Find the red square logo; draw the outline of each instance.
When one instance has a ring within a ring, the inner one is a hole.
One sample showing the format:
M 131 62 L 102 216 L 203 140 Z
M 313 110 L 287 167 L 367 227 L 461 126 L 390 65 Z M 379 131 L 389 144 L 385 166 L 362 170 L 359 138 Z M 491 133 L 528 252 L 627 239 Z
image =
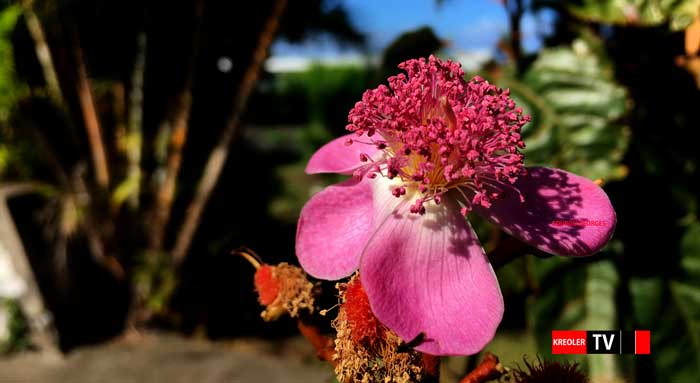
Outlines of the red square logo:
M 552 330 L 552 354 L 586 354 L 586 330 Z
M 650 354 L 650 330 L 635 330 L 635 354 Z

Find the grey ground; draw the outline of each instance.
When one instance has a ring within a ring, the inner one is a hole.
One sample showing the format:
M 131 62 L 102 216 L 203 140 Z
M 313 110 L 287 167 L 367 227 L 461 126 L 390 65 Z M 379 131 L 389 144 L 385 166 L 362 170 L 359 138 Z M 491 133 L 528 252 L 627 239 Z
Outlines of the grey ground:
M 85 347 L 60 357 L 27 352 L 0 358 L 0 383 L 139 383 L 143 382 L 186 383 L 200 383 L 256 382 L 273 383 L 292 382 L 329 383 L 334 381 L 331 367 L 315 359 L 314 352 L 304 340 L 299 338 L 274 342 L 254 340 L 238 340 L 230 342 L 215 342 L 187 339 L 172 335 L 149 334 L 91 347 Z

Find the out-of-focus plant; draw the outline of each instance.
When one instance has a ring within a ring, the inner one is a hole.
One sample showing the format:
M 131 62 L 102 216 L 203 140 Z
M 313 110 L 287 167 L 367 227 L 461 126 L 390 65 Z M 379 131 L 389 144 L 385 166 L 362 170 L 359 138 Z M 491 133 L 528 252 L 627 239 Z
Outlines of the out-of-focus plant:
M 534 119 L 522 129 L 527 146 L 523 151 L 528 165 L 557 166 L 577 172 L 591 179 L 616 180 L 624 178 L 628 172 L 622 161 L 628 147 L 630 131 L 623 121 L 630 105 L 627 91 L 615 81 L 613 64 L 605 53 L 600 39 L 591 33 L 582 33 L 572 44 L 541 49 L 520 76 L 508 67 L 496 72 L 500 83 L 510 88 L 514 98 Z M 529 326 L 536 334 L 541 355 L 551 355 L 551 329 L 617 328 L 616 290 L 619 283 L 617 270 L 604 251 L 592 259 L 583 260 L 555 257 L 547 260 L 528 257 L 522 262 L 512 262 L 497 273 L 520 278 L 525 275 L 525 284 L 502 279 L 512 294 L 520 294 L 524 291 L 530 291 L 528 317 Z M 612 378 L 619 376 L 619 367 L 612 358 L 604 356 L 591 356 L 584 366 L 592 376 Z M 513 250 L 518 254 L 527 249 Z M 499 247 L 497 239 L 493 246 Z
M 343 8 L 337 5 L 325 6 L 321 0 L 290 4 L 285 0 L 273 0 L 245 6 L 246 34 L 236 34 L 235 63 L 225 81 L 231 89 L 220 108 L 221 122 L 204 134 L 190 128 L 203 120 L 192 113 L 208 107 L 207 91 L 197 90 L 198 81 L 210 80 L 215 67 L 199 65 L 214 52 L 200 49 L 203 30 L 225 41 L 230 21 L 220 19 L 221 9 L 231 12 L 237 5 L 193 0 L 168 9 L 164 15 L 159 4 L 98 2 L 99 12 L 92 8 L 96 4 L 24 0 L 15 5 L 2 2 L 0 17 L 0 170 L 3 185 L 31 179 L 39 196 L 38 203 L 45 243 L 53 259 L 55 274 L 45 279 L 58 281 L 63 288 L 69 286 L 73 254 L 88 254 L 97 266 L 110 275 L 109 282 L 133 293 L 128 323 L 138 325 L 167 312 L 181 272 L 181 266 L 190 249 L 207 204 L 223 172 L 232 142 L 239 134 L 239 128 L 272 42 L 280 34 L 295 42 L 314 32 L 326 31 L 339 40 L 354 44 L 361 43 L 363 36 L 352 27 Z M 187 182 L 199 184 L 194 192 L 185 187 L 182 174 L 186 172 Z M 170 71 L 172 62 L 158 63 L 164 56 L 177 61 L 176 70 Z M 108 28 L 101 24 L 118 19 L 119 23 Z M 166 74 L 161 76 L 159 63 L 169 67 Z M 15 62 L 30 63 L 15 72 Z M 22 160 L 25 148 L 33 162 Z M 219 137 L 214 144 L 202 137 Z M 194 140 L 193 154 L 186 155 Z M 176 31 L 177 37 L 162 33 Z M 118 44 L 109 43 L 116 35 Z
M 27 90 L 26 85 L 17 79 L 16 75 L 13 50 L 10 38 L 16 24 L 21 18 L 21 8 L 17 5 L 11 5 L 0 11 L 0 178 L 7 171 L 21 173 L 24 178 L 29 171 L 28 164 L 21 160 L 28 155 L 28 151 L 24 142 L 18 142 L 10 143 L 14 137 L 7 125 L 11 116 L 12 111 L 17 101 Z
M 16 301 L 9 299 L 0 298 L 0 355 L 9 352 L 23 350 L 30 346 L 31 342 L 29 336 L 29 329 L 27 325 L 26 318 L 24 317 L 20 308 Z
M 10 112 L 18 95 L 18 91 L 22 86 L 15 76 L 14 63 L 14 58 L 10 36 L 17 22 L 21 15 L 21 8 L 17 5 L 13 5 L 5 8 L 0 13 L 0 120 L 5 124 L 10 115 Z
M 653 329 L 652 352 L 656 354 L 655 365 L 659 376 L 666 377 L 671 381 L 688 382 L 696 380 L 700 373 L 700 224 L 696 221 L 687 225 L 680 243 L 680 263 L 673 277 L 651 276 L 636 275 L 630 278 L 626 287 L 631 303 L 628 322 L 641 323 Z
M 551 0 L 534 0 L 534 7 L 545 6 L 560 6 L 573 15 L 583 20 L 599 23 L 605 23 L 629 26 L 654 26 L 669 23 L 672 29 L 677 30 L 683 29 L 690 24 L 700 11 L 700 5 L 697 0 L 669 0 L 665 1 L 651 0 L 579 0 L 573 1 Z
M 515 97 L 533 117 L 533 121 L 524 127 L 523 135 L 528 145 L 523 151 L 529 164 L 536 164 L 562 167 L 592 179 L 615 180 L 625 176 L 627 169 L 620 163 L 629 143 L 629 131 L 622 119 L 628 107 L 628 100 L 625 89 L 614 82 L 612 66 L 601 50 L 600 41 L 593 36 L 587 35 L 574 41 L 572 45 L 543 49 L 520 80 L 504 76 L 502 83 L 510 88 Z
M 355 65 L 324 65 L 315 62 L 307 69 L 302 71 L 276 74 L 266 81 L 270 86 L 261 87 L 251 111 L 256 121 L 265 126 L 259 129 L 247 131 L 252 144 L 268 151 L 272 148 L 292 153 L 298 156 L 298 161 L 292 164 L 281 166 L 275 170 L 277 176 L 281 181 L 281 186 L 267 209 L 271 216 L 292 223 L 296 221 L 297 217 L 311 190 L 322 187 L 325 180 L 317 179 L 310 183 L 303 172 L 305 161 L 319 145 L 333 137 L 341 131 L 347 117 L 347 111 L 366 87 L 374 73 L 373 69 Z M 276 116 L 267 112 L 269 107 L 277 110 Z M 254 105 L 264 105 L 265 110 L 257 110 Z
M 684 150 L 683 140 L 657 141 L 659 137 L 671 137 L 694 126 L 693 109 L 685 101 L 698 99 L 690 88 L 694 79 L 681 77 L 673 69 L 673 54 L 681 54 L 679 49 L 658 49 L 672 39 L 673 31 L 687 27 L 697 14 L 700 4 L 686 1 L 655 2 L 635 1 L 536 1 L 531 4 L 536 10 L 545 7 L 556 12 L 554 35 L 544 40 L 560 44 L 534 53 L 522 76 L 512 76 L 507 68 L 497 72 L 533 116 L 533 123 L 523 131 L 528 143 L 527 158 L 574 168 L 592 179 L 604 179 L 619 213 L 618 235 L 597 258 L 584 260 L 526 258 L 524 263 L 512 263 L 499 272 L 527 276 L 527 285 L 512 284 L 514 294 L 528 293 L 527 309 L 529 328 L 536 334 L 541 355 L 551 355 L 551 329 L 584 329 L 599 328 L 652 329 L 652 358 L 591 355 L 580 358 L 593 379 L 622 379 L 635 378 L 639 381 L 695 381 L 700 374 L 698 359 L 698 334 L 700 287 L 695 273 L 700 245 L 697 241 L 697 199 L 689 194 L 694 189 L 686 180 L 697 172 L 697 157 Z M 638 212 L 631 192 L 646 184 L 657 185 L 654 195 L 664 195 L 668 203 L 665 208 Z M 695 42 L 691 24 L 686 33 L 687 63 L 693 58 Z M 662 266 L 650 260 L 659 252 L 666 254 Z M 649 232 L 661 238 L 648 239 Z M 682 237 L 680 247 L 673 243 Z
M 275 84 L 274 91 L 267 94 L 268 98 L 280 98 L 276 102 L 286 103 L 290 106 L 297 102 L 302 110 L 308 126 L 302 130 L 303 137 L 298 140 L 306 146 L 299 149 L 304 157 L 310 156 L 316 147 L 336 135 L 341 130 L 338 126 L 343 124 L 347 116 L 347 108 L 362 91 L 369 81 L 370 73 L 366 68 L 350 65 L 326 66 L 316 63 L 304 71 L 278 74 L 273 80 Z

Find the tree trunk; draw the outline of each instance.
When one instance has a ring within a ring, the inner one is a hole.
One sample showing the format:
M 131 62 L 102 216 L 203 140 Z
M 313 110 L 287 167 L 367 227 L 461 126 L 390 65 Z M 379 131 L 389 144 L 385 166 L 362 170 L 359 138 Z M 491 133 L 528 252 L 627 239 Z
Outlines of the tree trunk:
M 249 98 L 257 82 L 261 68 L 268 55 L 269 48 L 272 43 L 278 29 L 280 20 L 286 7 L 287 0 L 277 0 L 271 13 L 267 20 L 261 33 L 250 64 L 244 74 L 236 96 L 234 100 L 231 114 L 215 148 L 211 152 L 202 175 L 199 181 L 195 196 L 187 208 L 184 220 L 177 234 L 175 246 L 172 251 L 172 258 L 175 266 L 179 267 L 184 260 L 195 234 L 205 207 L 217 183 L 223 169 L 230 150 L 230 144 L 234 137 Z

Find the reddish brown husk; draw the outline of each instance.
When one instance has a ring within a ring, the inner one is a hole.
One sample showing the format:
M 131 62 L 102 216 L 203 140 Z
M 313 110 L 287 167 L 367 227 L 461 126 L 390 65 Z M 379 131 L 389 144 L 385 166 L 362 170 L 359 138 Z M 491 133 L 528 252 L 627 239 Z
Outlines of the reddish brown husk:
M 336 361 L 334 359 L 335 353 L 334 344 L 334 340 L 331 338 L 322 334 L 318 328 L 312 325 L 308 324 L 301 320 L 297 321 L 297 326 L 303 336 L 309 341 L 316 351 L 319 359 L 335 365 Z
M 276 265 L 269 265 L 263 264 L 258 266 L 254 278 L 255 289 L 258 293 L 260 303 L 267 307 L 261 314 L 262 318 L 267 321 L 274 320 L 285 313 L 294 318 L 299 316 L 300 311 L 305 310 L 312 314 L 314 306 L 313 285 L 307 278 L 305 273 L 298 267 L 283 263 Z
M 279 294 L 280 288 L 280 282 L 273 276 L 273 266 L 267 265 L 263 265 L 257 269 L 254 278 L 254 282 L 255 288 L 258 294 L 260 304 L 267 306 L 273 303 Z
M 499 378 L 504 372 L 504 368 L 500 363 L 498 357 L 487 351 L 483 360 L 477 367 L 461 380 L 460 383 L 480 383 Z

